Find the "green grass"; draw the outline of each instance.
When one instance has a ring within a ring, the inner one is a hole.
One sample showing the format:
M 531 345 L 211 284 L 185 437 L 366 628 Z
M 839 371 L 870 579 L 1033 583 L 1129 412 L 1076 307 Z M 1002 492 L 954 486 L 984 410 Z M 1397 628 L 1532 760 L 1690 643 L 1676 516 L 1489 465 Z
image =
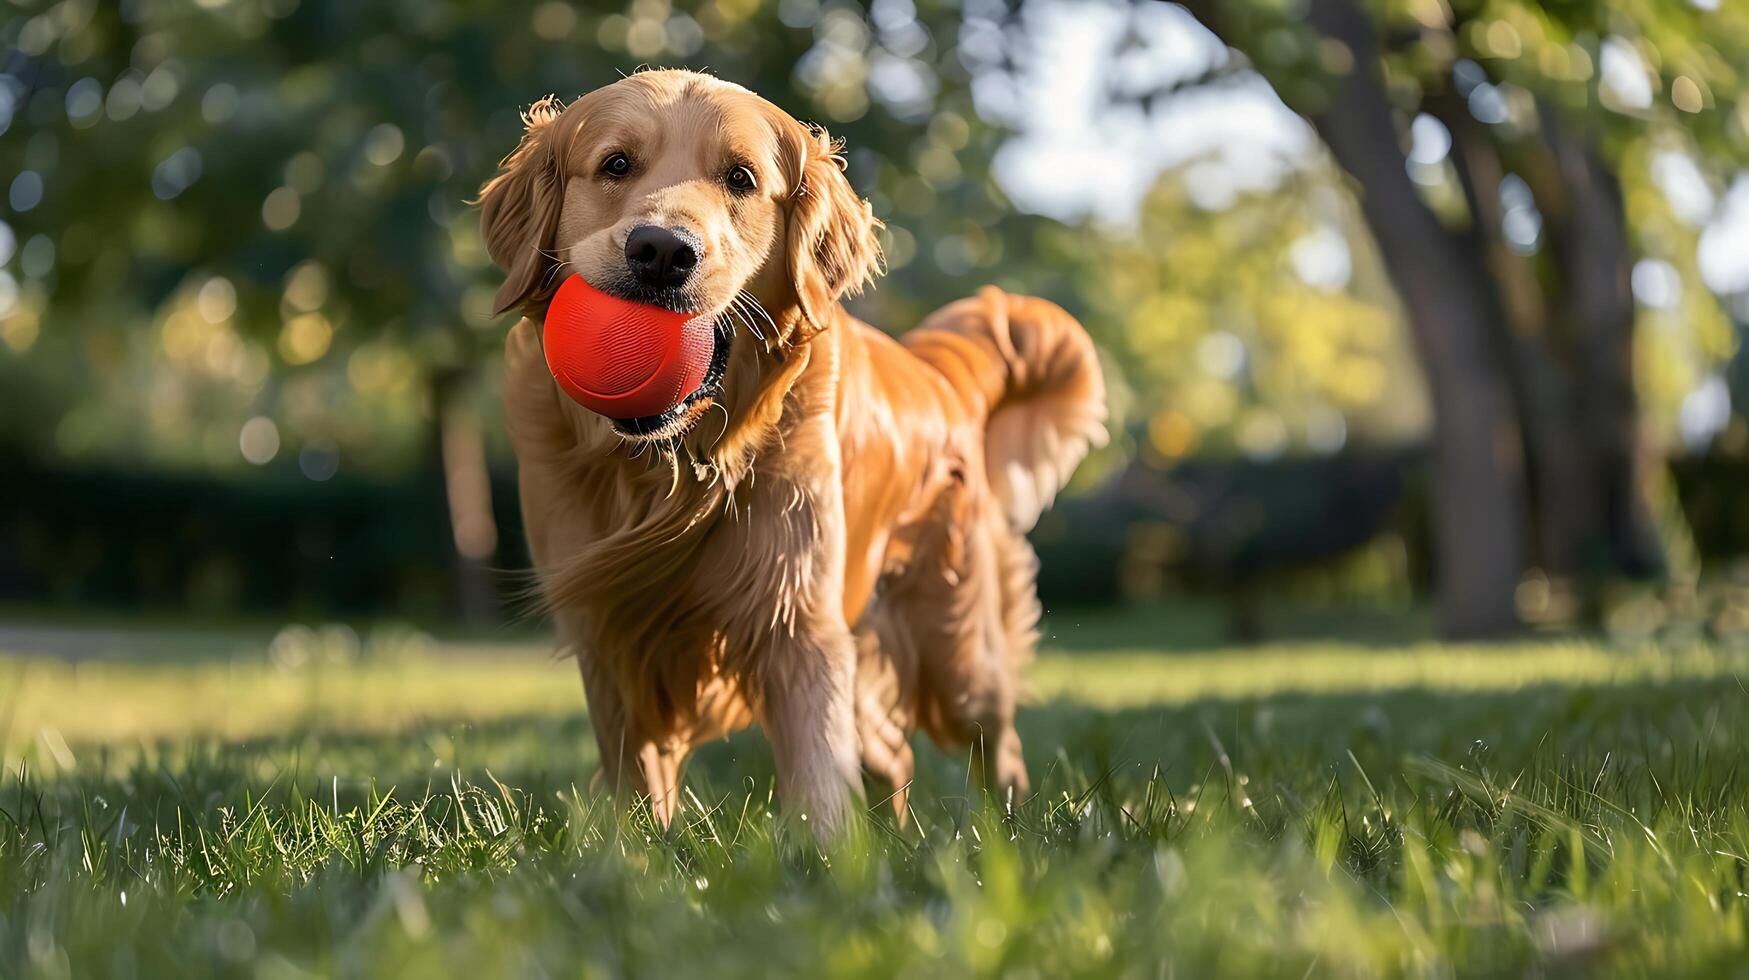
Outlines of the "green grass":
M 1749 653 L 1696 646 L 1619 649 L 1574 642 L 1478 647 L 1316 644 L 1164 652 L 1170 620 L 1131 615 L 1056 620 L 1021 726 L 1038 794 L 1009 811 L 967 786 L 965 761 L 921 747 L 912 825 L 897 829 L 883 809 L 823 854 L 784 827 L 772 797 L 770 753 L 755 735 L 707 746 L 688 773 L 692 804 L 671 832 L 616 813 L 586 788 L 596 760 L 574 671 L 521 639 L 438 645 L 406 633 L 288 632 L 279 637 L 117 633 L 86 642 L 76 662 L 31 653 L 61 641 L 27 637 L 0 661 L 0 977 L 143 975 L 1007 975 L 1042 976 L 1749 975 L 1749 687 Z

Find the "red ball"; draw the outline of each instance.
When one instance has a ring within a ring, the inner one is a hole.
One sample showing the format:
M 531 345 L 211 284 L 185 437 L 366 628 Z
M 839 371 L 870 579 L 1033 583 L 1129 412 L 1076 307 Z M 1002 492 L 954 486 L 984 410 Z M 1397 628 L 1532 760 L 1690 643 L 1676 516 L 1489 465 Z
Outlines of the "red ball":
M 710 316 L 670 311 L 661 307 L 632 302 L 600 292 L 575 274 L 564 281 L 547 310 L 543 334 L 546 359 L 551 373 L 563 391 L 582 406 L 609 418 L 625 420 L 659 415 L 680 404 L 703 384 L 714 352 L 714 324 Z

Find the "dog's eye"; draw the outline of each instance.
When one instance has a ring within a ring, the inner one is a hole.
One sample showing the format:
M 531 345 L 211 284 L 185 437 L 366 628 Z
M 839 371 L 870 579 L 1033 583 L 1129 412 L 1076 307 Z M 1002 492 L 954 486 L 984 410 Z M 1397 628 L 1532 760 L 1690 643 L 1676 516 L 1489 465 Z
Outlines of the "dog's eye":
M 725 176 L 725 181 L 730 188 L 737 191 L 750 191 L 756 189 L 756 180 L 751 169 L 745 166 L 738 165 L 731 168 Z
M 623 153 L 614 153 L 603 162 L 600 169 L 603 174 L 612 177 L 623 177 L 630 173 L 631 167 L 631 160 Z

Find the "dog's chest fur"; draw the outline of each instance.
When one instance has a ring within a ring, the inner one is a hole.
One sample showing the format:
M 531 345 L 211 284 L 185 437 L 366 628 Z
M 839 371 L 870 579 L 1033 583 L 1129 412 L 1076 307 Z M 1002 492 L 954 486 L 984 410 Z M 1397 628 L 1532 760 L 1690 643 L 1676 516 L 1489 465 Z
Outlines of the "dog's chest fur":
M 552 556 L 593 555 L 617 549 L 612 521 L 650 523 L 666 513 L 688 513 L 665 534 L 640 534 L 620 561 L 599 566 L 617 579 L 572 600 L 551 597 L 578 612 L 580 656 L 589 658 L 635 712 L 677 727 L 676 736 L 696 743 L 743 726 L 755 718 L 759 672 L 785 666 L 765 661 L 774 637 L 790 636 L 808 619 L 809 603 L 840 605 L 850 626 L 870 603 L 878 580 L 906 574 L 935 556 L 960 484 L 944 470 L 935 477 L 883 469 L 878 475 L 886 506 L 860 505 L 845 515 L 844 495 L 858 493 L 856 483 L 823 484 L 820 477 L 786 468 L 783 455 L 760 459 L 731 489 L 682 468 L 652 482 L 642 460 L 635 470 L 581 472 L 570 497 L 618 500 L 612 507 L 557 507 L 545 514 L 545 536 Z M 786 432 L 788 450 L 806 446 L 808 432 Z
M 843 571 L 821 567 L 820 536 L 839 522 L 821 516 L 839 509 L 828 487 L 812 486 L 779 469 L 756 466 L 732 487 L 665 461 L 606 459 L 575 473 L 564 499 L 593 501 L 593 506 L 556 503 L 530 523 L 530 534 L 542 538 L 548 603 L 570 620 L 576 652 L 613 684 L 623 702 L 650 724 L 672 724 L 707 738 L 747 723 L 751 706 L 737 692 L 756 686 L 759 652 L 768 648 L 770 635 L 796 630 L 808 602 L 837 601 L 831 593 Z M 590 563 L 587 580 L 557 572 L 580 560 Z

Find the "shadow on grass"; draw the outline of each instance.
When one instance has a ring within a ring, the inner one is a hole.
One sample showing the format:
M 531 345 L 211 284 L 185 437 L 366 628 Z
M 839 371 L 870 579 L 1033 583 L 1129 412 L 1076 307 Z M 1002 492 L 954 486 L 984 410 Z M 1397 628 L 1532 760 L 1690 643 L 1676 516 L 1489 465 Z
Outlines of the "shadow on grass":
M 1043 647 L 1069 653 L 1145 651 L 1168 654 L 1200 652 L 1243 645 L 1230 628 L 1230 613 L 1221 602 L 1183 601 L 1080 608 L 1064 607 L 1049 610 L 1042 625 Z M 1338 643 L 1361 647 L 1398 647 L 1434 639 L 1432 614 L 1423 608 L 1375 609 L 1302 606 L 1275 604 L 1259 612 L 1265 644 Z
M 410 643 L 437 654 L 487 647 L 496 653 L 523 647 L 531 657 L 552 655 L 551 629 L 532 619 L 469 629 L 450 626 L 428 631 L 415 624 L 398 621 L 343 621 L 226 617 L 192 619 L 184 615 L 93 614 L 78 616 L 37 612 L 10 614 L 0 609 L 0 653 L 17 657 L 42 657 L 71 662 L 120 662 L 153 665 L 189 665 L 264 659 L 273 641 L 289 626 L 304 625 L 315 631 L 329 631 L 350 657 L 369 656 L 381 648 L 400 648 Z
M 1119 789 L 1162 781 L 1174 794 L 1192 794 L 1209 783 L 1245 787 L 1256 797 L 1314 794 L 1332 780 L 1390 784 L 1416 758 L 1507 773 L 1548 765 L 1638 767 L 1679 783 L 1700 769 L 1749 773 L 1749 693 L 1734 677 L 1598 687 L 1543 684 L 1508 692 L 1454 692 L 1414 688 L 1383 693 L 1291 694 L 1233 700 L 1212 698 L 1171 706 L 1106 710 L 1059 700 L 1023 709 L 1019 723 L 1036 794 L 1058 797 L 1106 780 Z M 588 719 L 580 713 L 568 717 L 516 716 L 486 722 L 433 719 L 390 734 L 302 731 L 236 743 L 200 739 L 126 748 L 81 748 L 81 771 L 32 777 L 37 789 L 66 806 L 80 800 L 130 808 L 136 821 L 180 810 L 198 812 L 295 796 L 344 809 L 393 788 L 400 799 L 450 792 L 453 781 L 501 782 L 550 805 L 574 788 L 588 796 L 598 760 Z M 702 746 L 689 767 L 686 786 L 703 802 L 751 797 L 757 805 L 773 795 L 771 750 L 756 729 Z M 914 810 L 952 812 L 980 794 L 968 782 L 969 748 L 944 753 L 918 737 Z M 870 785 L 871 807 L 886 797 L 886 787 Z
M 174 665 L 260 659 L 280 631 L 297 620 L 244 618 L 83 614 L 76 617 L 51 611 L 0 609 L 0 652 L 73 661 L 111 661 Z M 1203 652 L 1235 645 L 1225 608 L 1216 601 L 1186 601 L 1054 609 L 1045 618 L 1043 647 L 1068 653 L 1145 651 L 1167 653 Z M 1383 610 L 1328 608 L 1275 604 L 1261 611 L 1266 635 L 1271 643 L 1339 642 L 1362 647 L 1402 646 L 1432 638 L 1431 617 L 1421 609 Z M 429 631 L 439 651 L 488 646 L 496 648 L 527 647 L 530 655 L 547 655 L 552 644 L 550 629 L 534 619 L 466 631 L 450 627 Z M 395 642 L 418 629 L 417 625 L 389 622 L 308 622 L 313 629 L 332 627 L 350 635 L 350 644 L 368 649 L 374 639 Z

